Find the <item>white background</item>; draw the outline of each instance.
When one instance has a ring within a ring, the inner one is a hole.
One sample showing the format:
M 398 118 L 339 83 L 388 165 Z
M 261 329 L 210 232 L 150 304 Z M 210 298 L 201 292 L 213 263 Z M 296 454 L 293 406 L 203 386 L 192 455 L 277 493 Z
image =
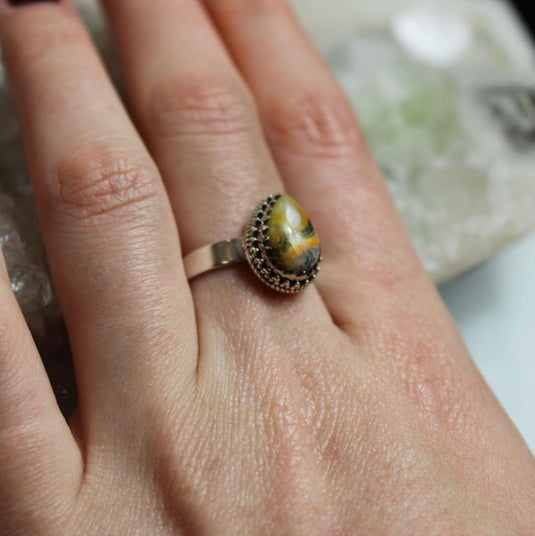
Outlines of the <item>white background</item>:
M 535 234 L 512 245 L 486 263 L 442 287 L 441 293 L 458 324 L 477 364 L 486 379 L 535 454 Z

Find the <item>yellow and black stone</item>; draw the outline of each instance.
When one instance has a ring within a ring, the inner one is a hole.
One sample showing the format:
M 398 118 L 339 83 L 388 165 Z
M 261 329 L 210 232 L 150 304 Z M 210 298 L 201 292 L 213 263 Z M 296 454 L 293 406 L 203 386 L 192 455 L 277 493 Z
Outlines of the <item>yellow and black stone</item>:
M 270 259 L 278 267 L 289 272 L 298 273 L 314 269 L 319 263 L 321 256 L 319 237 L 303 208 L 290 195 L 283 195 L 276 202 L 271 211 L 268 226 L 268 242 Z

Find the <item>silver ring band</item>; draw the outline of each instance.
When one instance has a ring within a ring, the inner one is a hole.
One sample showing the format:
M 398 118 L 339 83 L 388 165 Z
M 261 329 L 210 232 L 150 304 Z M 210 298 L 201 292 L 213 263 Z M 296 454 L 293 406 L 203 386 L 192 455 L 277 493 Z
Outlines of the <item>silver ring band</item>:
M 246 259 L 243 247 L 243 238 L 236 238 L 216 243 L 196 250 L 185 256 L 183 260 L 186 274 L 188 281 L 203 273 L 235 263 L 244 261 Z
M 315 230 L 307 215 L 299 204 L 291 196 L 278 194 L 270 196 L 262 201 L 253 212 L 246 230 L 245 236 L 215 243 L 196 250 L 185 256 L 183 260 L 187 277 L 190 280 L 206 272 L 246 260 L 257 277 L 272 289 L 282 293 L 292 294 L 300 292 L 310 284 L 318 276 L 319 264 L 322 260 L 319 239 Z

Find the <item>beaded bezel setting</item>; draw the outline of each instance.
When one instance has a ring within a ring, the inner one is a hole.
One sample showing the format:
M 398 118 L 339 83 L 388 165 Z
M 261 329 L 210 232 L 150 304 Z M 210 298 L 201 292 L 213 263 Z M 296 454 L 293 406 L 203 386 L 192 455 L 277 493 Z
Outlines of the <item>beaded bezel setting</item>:
M 243 248 L 246 259 L 253 271 L 260 280 L 274 290 L 282 293 L 291 294 L 299 293 L 315 280 L 320 270 L 321 254 L 314 265 L 304 270 L 290 271 L 277 264 L 273 249 L 270 245 L 270 238 L 269 234 L 271 211 L 282 196 L 281 194 L 268 196 L 255 209 L 248 225 L 243 241 Z

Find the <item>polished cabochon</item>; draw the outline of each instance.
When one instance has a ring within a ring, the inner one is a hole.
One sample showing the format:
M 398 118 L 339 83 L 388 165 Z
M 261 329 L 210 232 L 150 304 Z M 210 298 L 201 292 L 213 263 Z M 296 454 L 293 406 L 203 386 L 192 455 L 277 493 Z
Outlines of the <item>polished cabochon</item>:
M 253 214 L 244 239 L 244 249 L 246 258 L 256 275 L 265 283 L 273 289 L 285 293 L 297 293 L 307 287 L 317 276 L 322 258 L 319 237 L 307 214 L 298 202 L 289 195 L 274 195 L 267 198 L 258 205 Z

